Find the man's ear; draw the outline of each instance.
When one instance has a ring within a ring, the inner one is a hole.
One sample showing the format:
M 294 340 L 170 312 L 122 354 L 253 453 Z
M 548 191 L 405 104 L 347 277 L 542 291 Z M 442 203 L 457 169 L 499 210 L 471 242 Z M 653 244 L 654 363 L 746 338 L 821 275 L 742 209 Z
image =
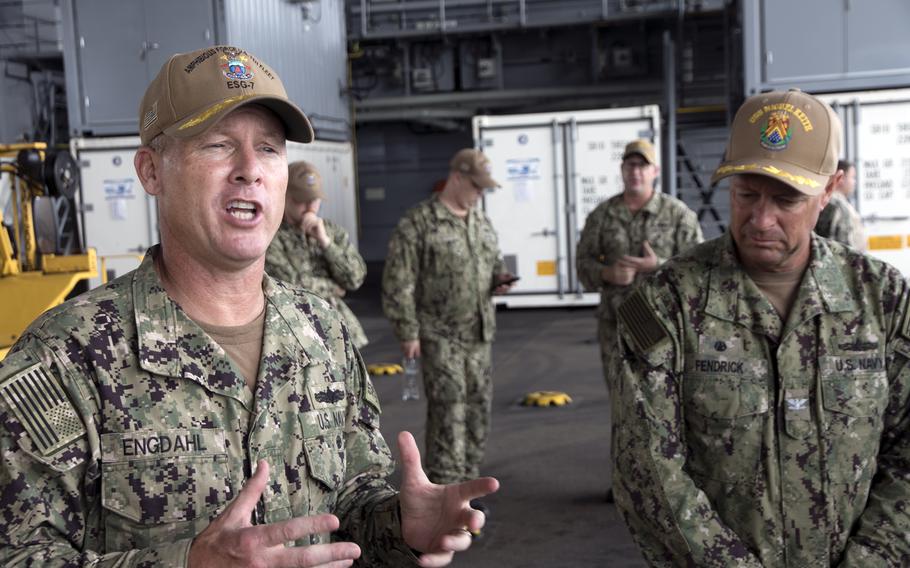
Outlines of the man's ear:
M 134 166 L 140 181 L 145 191 L 150 195 L 156 196 L 160 194 L 162 186 L 161 171 L 163 156 L 159 153 L 147 146 L 140 146 L 134 157 Z
M 831 198 L 835 187 L 841 183 L 845 175 L 843 170 L 838 170 L 834 175 L 830 176 L 829 180 L 821 197 L 820 204 L 820 212 L 827 205 Z

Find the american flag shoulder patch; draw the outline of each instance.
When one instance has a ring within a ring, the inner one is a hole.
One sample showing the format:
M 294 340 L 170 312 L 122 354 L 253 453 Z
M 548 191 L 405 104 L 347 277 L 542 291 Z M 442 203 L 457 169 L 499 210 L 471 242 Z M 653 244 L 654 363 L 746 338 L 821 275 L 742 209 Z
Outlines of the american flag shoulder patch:
M 14 375 L 0 385 L 0 394 L 22 425 L 42 455 L 47 456 L 65 447 L 83 435 L 85 431 L 83 424 L 57 378 L 48 373 L 40 364 L 35 364 Z
M 637 349 L 642 352 L 648 351 L 663 340 L 668 335 L 664 327 L 658 320 L 644 294 L 639 288 L 618 307 L 618 314 L 633 340 Z

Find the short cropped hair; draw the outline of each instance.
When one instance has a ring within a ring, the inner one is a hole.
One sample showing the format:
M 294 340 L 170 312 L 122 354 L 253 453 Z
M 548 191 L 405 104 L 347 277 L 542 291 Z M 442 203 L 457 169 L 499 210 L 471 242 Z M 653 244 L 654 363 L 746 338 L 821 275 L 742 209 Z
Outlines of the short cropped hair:
M 170 145 L 171 139 L 165 133 L 160 133 L 150 140 L 147 146 L 160 155 L 163 154 Z

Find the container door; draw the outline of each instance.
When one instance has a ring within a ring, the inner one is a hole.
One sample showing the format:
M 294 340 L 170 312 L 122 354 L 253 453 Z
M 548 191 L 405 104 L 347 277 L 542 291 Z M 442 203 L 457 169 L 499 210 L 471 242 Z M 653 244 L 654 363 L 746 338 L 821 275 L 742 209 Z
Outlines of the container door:
M 856 144 L 858 161 L 857 174 L 858 208 L 863 219 L 869 252 L 899 268 L 905 276 L 910 276 L 910 100 L 893 102 L 860 104 Z
M 511 293 L 547 293 L 562 292 L 567 284 L 566 261 L 561 252 L 564 247 L 564 234 L 562 151 L 561 136 L 554 122 L 527 126 L 483 127 L 480 132 L 483 150 L 493 164 L 492 177 L 503 186 L 484 195 L 484 208 L 498 234 L 500 248 L 511 271 L 521 277 Z
M 144 2 L 143 9 L 146 26 L 146 38 L 145 55 L 148 63 L 149 81 L 155 76 L 160 68 L 176 53 L 186 52 L 214 45 L 214 15 L 212 2 L 188 2 L 184 0 L 156 0 L 152 2 Z
M 149 71 L 145 55 L 145 26 L 141 9 L 137 3 L 120 0 L 96 0 L 91 2 L 79 2 L 74 5 L 78 63 L 81 90 L 80 97 L 86 127 L 96 134 L 113 132 L 118 133 L 135 132 L 137 127 L 137 108 L 146 87 L 158 70 Z
M 305 160 L 315 165 L 322 176 L 324 188 L 327 194 L 320 207 L 320 216 L 335 222 L 347 231 L 353 245 L 358 248 L 357 204 L 354 183 L 353 148 L 351 142 L 335 142 L 316 140 L 307 144 L 287 142 L 288 163 Z
M 576 245 L 588 214 L 606 199 L 621 192 L 623 187 L 621 172 L 622 154 L 627 143 L 638 138 L 650 139 L 659 151 L 659 140 L 655 140 L 656 126 L 650 117 L 572 123 L 569 131 L 572 141 L 568 155 L 568 166 L 569 194 L 572 198 L 569 205 L 570 260 L 572 267 L 572 290 L 581 290 L 574 271 Z

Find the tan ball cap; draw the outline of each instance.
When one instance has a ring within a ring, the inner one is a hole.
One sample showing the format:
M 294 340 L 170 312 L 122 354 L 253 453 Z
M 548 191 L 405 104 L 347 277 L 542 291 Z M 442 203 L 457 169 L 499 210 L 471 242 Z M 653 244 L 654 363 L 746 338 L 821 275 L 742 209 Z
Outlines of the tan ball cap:
M 317 199 L 324 199 L 325 197 L 321 175 L 312 163 L 304 161 L 299 161 L 290 164 L 289 169 L 287 196 L 297 203 L 307 203 Z
M 457 172 L 467 176 L 478 186 L 485 189 L 502 187 L 491 176 L 492 167 L 490 161 L 483 153 L 478 150 L 467 148 L 459 151 L 455 154 L 450 163 L 450 171 Z
M 649 164 L 653 165 L 657 163 L 656 151 L 650 141 L 643 139 L 638 139 L 631 142 L 626 145 L 622 156 L 622 160 L 626 160 L 629 156 L 637 154 L 642 156 Z
M 255 103 L 271 110 L 284 123 L 287 139 L 304 143 L 311 142 L 314 137 L 312 128 L 304 112 L 290 101 L 279 77 L 272 69 L 244 50 L 231 46 L 215 46 L 172 56 L 163 66 L 146 91 L 139 108 L 140 141 L 145 145 L 162 132 L 174 138 L 188 138 L 205 132 L 238 106 Z
M 830 176 L 836 173 L 841 147 L 841 122 L 830 106 L 809 94 L 794 89 L 787 91 L 775 91 L 752 96 L 745 101 L 735 115 L 724 159 L 712 176 L 712 184 L 726 177 L 738 174 L 757 174 L 780 180 L 802 193 L 815 196 L 823 193 Z

